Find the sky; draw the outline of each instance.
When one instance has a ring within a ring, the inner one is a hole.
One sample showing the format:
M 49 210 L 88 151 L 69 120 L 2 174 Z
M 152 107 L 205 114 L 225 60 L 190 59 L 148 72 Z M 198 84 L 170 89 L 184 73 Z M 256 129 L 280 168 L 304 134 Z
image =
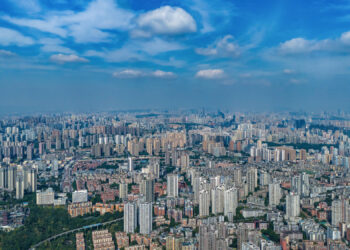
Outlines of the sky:
M 163 0 L 1 0 L 0 7 L 0 113 L 23 112 L 90 111 L 137 109 L 211 108 L 238 111 L 280 111 L 284 110 L 327 111 L 340 109 L 350 111 L 350 0 L 331 1 L 323 0 L 189 0 L 183 1 Z

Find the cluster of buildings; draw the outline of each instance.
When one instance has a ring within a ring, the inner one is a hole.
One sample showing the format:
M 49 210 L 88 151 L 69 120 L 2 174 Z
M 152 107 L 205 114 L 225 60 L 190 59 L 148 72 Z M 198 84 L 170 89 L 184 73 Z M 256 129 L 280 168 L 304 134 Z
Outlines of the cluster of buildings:
M 242 249 L 279 250 L 295 249 L 316 250 L 345 249 L 350 246 L 350 173 L 349 168 L 350 146 L 350 117 L 344 115 L 338 119 L 329 114 L 272 114 L 210 113 L 189 111 L 182 113 L 162 113 L 149 115 L 125 112 L 116 114 L 91 114 L 40 116 L 6 119 L 0 120 L 0 182 L 1 196 L 4 202 L 12 197 L 20 201 L 28 194 L 35 193 L 35 205 L 65 207 L 70 217 L 89 216 L 97 211 L 101 216 L 107 213 L 123 213 L 122 231 L 112 233 L 105 229 L 92 232 L 92 244 L 95 249 L 164 249 L 171 250 Z M 85 249 L 89 243 L 81 232 L 76 237 L 76 249 Z M 4 218 L 13 218 L 9 215 L 12 208 L 2 207 L 0 211 Z M 2 225 L 8 223 L 9 219 L 2 219 Z

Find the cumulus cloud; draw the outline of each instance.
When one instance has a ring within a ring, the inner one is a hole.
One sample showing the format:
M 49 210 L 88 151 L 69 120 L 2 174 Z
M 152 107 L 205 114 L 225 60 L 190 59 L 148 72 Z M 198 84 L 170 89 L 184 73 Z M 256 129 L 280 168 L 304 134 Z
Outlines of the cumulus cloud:
M 74 54 L 75 52 L 69 48 L 62 46 L 63 42 L 64 43 L 61 39 L 53 38 L 43 38 L 39 40 L 39 43 L 43 45 L 41 48 L 42 51 L 47 52 L 57 52 L 67 54 Z
M 308 40 L 307 40 L 303 38 L 294 38 L 285 42 L 280 45 L 280 51 L 283 53 L 299 53 L 308 52 L 316 50 L 318 46 L 316 41 Z
M 195 21 L 192 16 L 183 9 L 178 7 L 164 6 L 157 9 L 153 10 L 141 15 L 138 19 L 137 23 L 140 29 L 134 31 L 133 35 L 140 36 L 148 36 L 151 34 L 172 35 L 176 35 L 195 32 L 197 30 L 197 26 Z
M 350 31 L 342 33 L 341 38 L 340 36 L 340 41 L 346 45 L 350 45 Z
M 2 16 L 3 19 L 11 23 L 22 26 L 33 28 L 45 32 L 51 33 L 63 37 L 72 36 L 77 43 L 97 43 L 110 41 L 112 35 L 105 30 L 128 30 L 131 26 L 131 21 L 134 16 L 132 12 L 118 7 L 114 0 L 96 0 L 91 2 L 85 10 L 80 12 L 65 11 L 55 12 L 37 19 L 15 18 L 8 16 Z
M 295 73 L 295 71 L 291 69 L 284 69 L 283 72 L 285 74 L 291 74 Z
M 144 74 L 141 71 L 129 69 L 124 70 L 119 72 L 114 72 L 113 75 L 114 77 L 119 78 L 135 78 L 140 77 Z
M 0 57 L 11 57 L 16 55 L 16 54 L 10 51 L 6 50 L 1 50 L 0 48 Z
M 166 78 L 173 78 L 176 76 L 173 72 L 169 72 L 158 70 L 157 70 L 153 72 L 148 72 L 132 69 L 124 69 L 126 70 L 118 71 L 113 73 L 113 76 L 117 78 L 132 78 L 147 77 Z
M 169 72 L 158 70 L 155 71 L 151 74 L 155 77 L 160 78 L 174 78 L 175 76 L 176 75 L 172 72 Z
M 207 69 L 205 70 L 201 70 L 196 73 L 196 77 L 201 78 L 210 79 L 214 79 L 223 78 L 224 76 L 224 71 L 221 69 Z
M 27 46 L 32 45 L 34 44 L 34 40 L 32 38 L 25 36 L 18 32 L 14 30 L 6 28 L 0 27 L 0 45 L 7 46 L 12 45 L 23 46 Z
M 11 2 L 19 8 L 26 11 L 34 13 L 37 12 L 41 11 L 41 7 L 39 1 L 37 0 L 11 0 Z
M 147 41 L 132 41 L 128 43 L 123 47 L 119 49 L 115 50 L 103 51 L 97 51 L 91 50 L 85 53 L 85 56 L 101 57 L 110 62 L 138 61 L 154 61 L 153 56 L 163 53 L 173 51 L 185 49 L 185 47 L 175 42 L 169 42 L 159 38 L 155 38 Z
M 240 49 L 238 45 L 234 42 L 234 38 L 230 35 L 226 35 L 226 36 L 218 40 L 212 45 L 206 48 L 200 48 L 196 49 L 196 53 L 201 55 L 210 56 L 230 57 L 234 56 L 234 57 L 239 55 L 240 53 Z
M 86 59 L 73 54 L 55 54 L 50 57 L 51 60 L 57 63 L 63 64 L 66 63 L 77 63 L 82 62 L 80 63 L 88 62 L 88 60 Z

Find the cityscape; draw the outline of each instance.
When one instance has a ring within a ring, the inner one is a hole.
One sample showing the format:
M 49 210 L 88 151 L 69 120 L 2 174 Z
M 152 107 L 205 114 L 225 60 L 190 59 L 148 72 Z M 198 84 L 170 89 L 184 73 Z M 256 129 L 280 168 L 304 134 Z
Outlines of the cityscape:
M 0 250 L 277 250 L 350 250 L 350 27 L 350 0 L 182 0 L 0 0 Z
M 348 249 L 350 241 L 350 174 L 349 164 L 350 144 L 350 114 L 342 112 L 313 114 L 303 113 L 272 113 L 266 114 L 193 111 L 178 112 L 158 111 L 82 114 L 64 114 L 3 118 L 0 123 L 0 135 L 1 241 L 2 249 L 237 249 L 241 250 L 314 249 Z

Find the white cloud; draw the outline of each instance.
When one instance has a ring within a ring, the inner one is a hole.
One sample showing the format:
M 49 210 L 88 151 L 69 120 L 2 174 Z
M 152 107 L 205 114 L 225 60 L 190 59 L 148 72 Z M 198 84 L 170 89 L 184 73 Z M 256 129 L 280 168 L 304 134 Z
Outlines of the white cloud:
M 67 54 L 74 54 L 75 52 L 69 48 L 62 46 L 63 43 L 65 43 L 61 40 L 56 38 L 43 38 L 39 40 L 39 43 L 43 45 L 41 48 L 42 51 L 47 52 L 57 52 Z
M 67 54 L 55 54 L 50 57 L 51 60 L 57 63 L 62 63 L 60 64 L 69 63 L 87 62 L 89 61 L 86 59 L 73 54 L 65 55 Z
M 37 0 L 11 0 L 12 3 L 21 9 L 29 12 L 33 12 L 33 13 L 41 11 L 41 7 L 39 1 Z
M 230 35 L 227 35 L 221 39 L 217 41 L 212 45 L 206 48 L 200 48 L 196 49 L 196 53 L 201 54 L 199 55 L 212 56 L 227 57 L 238 56 L 240 53 L 240 49 L 238 45 L 234 42 L 234 38 Z
M 158 70 L 157 70 L 153 72 L 142 71 L 133 69 L 124 69 L 126 70 L 118 71 L 114 72 L 113 75 L 114 77 L 119 78 L 135 78 L 146 77 L 165 78 L 175 78 L 176 76 L 173 72 L 169 72 Z
M 72 36 L 77 43 L 108 42 L 113 37 L 106 30 L 128 30 L 131 26 L 131 21 L 134 16 L 132 12 L 118 7 L 114 0 L 96 0 L 91 2 L 85 10 L 80 12 L 64 11 L 48 13 L 47 15 L 39 19 L 35 19 L 13 18 L 9 16 L 2 16 L 3 19 L 11 23 L 18 25 L 37 29 L 41 31 L 58 35 L 62 37 Z
M 138 50 L 146 53 L 150 55 L 155 55 L 166 52 L 185 49 L 185 47 L 175 42 L 170 42 L 163 40 L 159 38 L 154 38 L 154 39 L 144 42 L 136 42 L 130 45 L 132 46 L 134 51 Z
M 283 72 L 285 74 L 291 74 L 295 73 L 295 71 L 291 69 L 284 69 Z
M 115 50 L 106 51 L 97 51 L 91 50 L 86 52 L 85 56 L 101 57 L 110 62 L 138 61 L 153 61 L 157 60 L 152 57 L 154 56 L 166 52 L 185 49 L 185 47 L 175 42 L 169 42 L 159 38 L 155 38 L 148 41 L 132 41 L 128 43 L 123 47 L 119 49 Z M 169 62 L 175 61 L 172 58 Z
M 223 78 L 224 76 L 224 71 L 221 69 L 209 69 L 205 70 L 201 70 L 196 73 L 196 77 L 200 78 L 213 79 Z
M 340 36 L 340 41 L 346 45 L 350 45 L 350 31 L 342 33 L 341 38 Z
M 338 40 L 325 39 L 323 40 L 309 40 L 302 38 L 294 38 L 292 39 L 280 44 L 279 49 L 280 53 L 285 54 L 295 54 L 308 53 L 316 51 L 333 51 L 340 50 L 343 48 L 342 47 Z
M 233 18 L 231 18 L 235 13 L 235 8 L 233 2 L 235 1 L 229 1 L 213 0 L 209 1 L 205 0 L 188 0 L 183 2 L 185 2 L 189 8 L 197 12 L 200 16 L 201 29 L 199 30 L 203 33 L 213 32 L 213 31 L 217 30 L 216 24 L 220 22 L 220 25 L 224 25 L 228 23 Z
M 138 19 L 137 23 L 141 30 L 141 31 L 136 30 L 134 35 L 147 36 L 148 34 L 152 34 L 175 35 L 195 32 L 197 29 L 196 23 L 191 15 L 181 8 L 168 6 L 164 6 L 157 9 L 153 10 L 141 15 Z
M 143 76 L 143 73 L 140 71 L 131 69 L 127 69 L 119 72 L 114 72 L 113 75 L 114 77 L 119 78 L 135 78 Z
M 14 30 L 6 28 L 0 27 L 0 45 L 6 46 L 11 45 L 24 46 L 28 46 L 34 44 L 34 40 L 32 38 L 25 36 L 18 32 Z
M 11 57 L 16 55 L 16 54 L 10 51 L 5 50 L 1 50 L 0 48 L 0 57 Z
M 159 70 L 157 70 L 152 73 L 152 74 L 154 77 L 161 78 L 174 78 L 176 75 L 172 72 L 167 72 Z

